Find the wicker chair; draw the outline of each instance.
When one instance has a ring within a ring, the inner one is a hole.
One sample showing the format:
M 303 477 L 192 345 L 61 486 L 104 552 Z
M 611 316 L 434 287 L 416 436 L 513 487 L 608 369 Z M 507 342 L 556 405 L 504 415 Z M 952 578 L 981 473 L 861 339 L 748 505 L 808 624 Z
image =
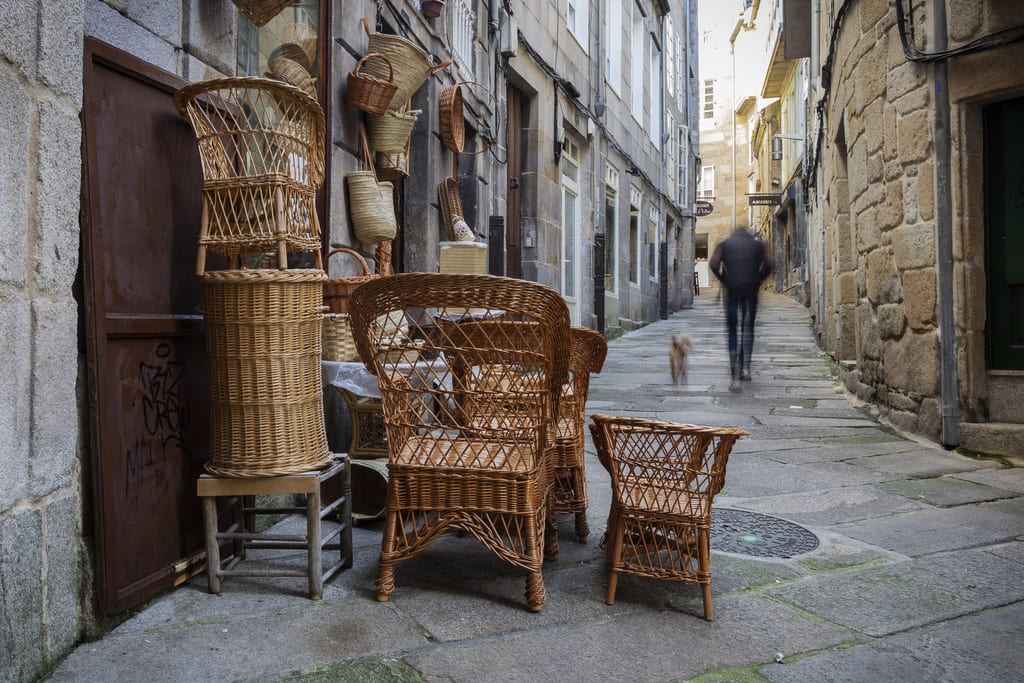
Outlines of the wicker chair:
M 608 522 L 605 550 L 609 574 L 606 603 L 614 604 L 618 573 L 623 572 L 651 578 L 698 583 L 702 590 L 705 620 L 712 620 L 709 538 L 712 499 L 724 485 L 727 460 L 734 443 L 748 432 L 737 429 L 687 425 L 636 418 L 594 415 L 590 427 L 599 460 L 611 475 L 613 497 Z
M 564 389 L 560 399 L 557 425 L 552 451 L 552 456 L 555 480 L 546 553 L 550 557 L 557 553 L 557 526 L 554 515 L 575 513 L 575 532 L 580 542 L 585 543 L 590 532 L 586 514 L 588 503 L 584 462 L 585 409 L 591 374 L 600 373 L 607 353 L 607 343 L 603 335 L 587 328 L 575 326 L 570 331 L 570 367 L 571 381 Z
M 548 446 L 559 394 L 568 379 L 569 320 L 567 305 L 556 291 L 535 283 L 490 275 L 397 274 L 372 280 L 353 291 L 350 308 L 353 333 L 363 363 L 379 380 L 389 453 L 387 508 L 376 588 L 378 600 L 387 601 L 393 590 L 396 565 L 425 549 L 442 534 L 451 531 L 468 532 L 501 559 L 527 570 L 526 599 L 531 610 L 540 610 L 545 598 L 542 574 L 544 528 L 553 476 Z M 396 311 L 405 315 L 404 337 L 380 322 Z M 407 350 L 418 352 L 418 361 L 411 363 Z
M 251 77 L 237 77 L 196 82 L 178 90 L 174 98 L 176 109 L 188 119 L 197 137 L 203 170 L 202 211 L 196 273 L 203 275 L 207 250 L 237 259 L 248 254 L 276 253 L 280 268 L 286 268 L 288 252 L 315 252 L 316 268 L 322 268 L 320 228 L 316 212 L 315 193 L 324 180 L 325 166 L 324 153 L 325 123 L 323 112 L 316 100 L 298 88 L 277 80 Z

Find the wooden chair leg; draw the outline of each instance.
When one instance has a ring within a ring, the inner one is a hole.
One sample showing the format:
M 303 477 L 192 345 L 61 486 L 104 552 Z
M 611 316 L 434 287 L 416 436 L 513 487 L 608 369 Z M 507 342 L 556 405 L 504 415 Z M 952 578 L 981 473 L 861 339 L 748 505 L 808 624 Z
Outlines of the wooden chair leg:
M 321 504 L 319 490 L 320 486 L 319 481 L 314 491 L 306 495 L 307 539 L 309 586 L 310 598 L 314 600 L 321 600 L 323 591 L 321 533 L 320 512 Z
M 287 255 L 287 227 L 285 221 L 285 211 L 283 193 L 279 186 L 275 191 L 275 229 L 277 234 L 278 244 L 278 268 L 283 270 L 288 268 Z
M 698 563 L 701 573 L 710 572 L 709 531 L 706 529 L 700 529 L 698 539 Z M 705 620 L 713 621 L 712 599 L 710 582 L 701 584 Z
M 610 605 L 614 604 L 617 586 L 618 570 L 616 567 L 621 560 L 623 539 L 624 535 L 624 525 L 621 519 L 616 519 L 611 523 L 613 524 L 612 533 L 609 543 L 611 543 L 610 552 L 607 562 L 609 571 L 608 584 L 606 596 L 606 604 Z
M 203 276 L 205 272 L 205 265 L 207 249 L 204 240 L 208 237 L 209 229 L 209 214 L 208 203 L 205 195 L 202 200 L 201 219 L 200 240 L 197 254 L 196 271 L 197 276 Z
M 397 513 L 388 509 L 385 514 L 385 525 L 383 533 L 381 555 L 375 588 L 376 592 L 376 599 L 381 602 L 387 602 L 394 588 L 394 565 L 384 559 L 385 555 L 391 555 L 395 552 L 397 519 Z
M 221 590 L 221 583 L 219 575 L 220 561 L 219 543 L 217 537 L 217 521 L 216 498 L 212 496 L 204 496 L 202 500 L 207 560 L 208 591 L 217 595 Z
M 575 532 L 580 543 L 586 543 L 590 532 L 590 530 L 585 510 L 575 512 Z
M 545 523 L 544 546 L 544 560 L 551 560 L 556 558 L 560 551 L 558 536 L 558 527 L 557 520 L 554 513 L 549 512 Z

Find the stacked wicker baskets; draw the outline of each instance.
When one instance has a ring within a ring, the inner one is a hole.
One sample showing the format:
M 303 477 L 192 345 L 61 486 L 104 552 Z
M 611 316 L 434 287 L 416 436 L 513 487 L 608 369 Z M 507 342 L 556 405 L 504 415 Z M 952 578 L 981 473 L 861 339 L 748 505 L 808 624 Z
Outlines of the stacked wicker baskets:
M 211 418 L 211 439 L 208 471 L 223 476 L 256 478 L 316 470 L 331 461 L 325 432 L 321 375 L 321 334 L 324 282 L 328 278 L 322 267 L 320 229 L 313 198 L 324 177 L 324 115 L 315 99 L 299 88 L 273 79 L 228 78 L 194 83 L 179 90 L 174 100 L 178 110 L 189 120 L 197 136 L 203 168 L 203 216 L 200 231 L 197 270 L 203 281 Z M 312 252 L 315 268 L 289 269 L 288 254 Z M 228 270 L 206 271 L 206 252 L 222 254 L 230 259 Z M 249 266 L 276 258 L 278 268 L 254 268 Z

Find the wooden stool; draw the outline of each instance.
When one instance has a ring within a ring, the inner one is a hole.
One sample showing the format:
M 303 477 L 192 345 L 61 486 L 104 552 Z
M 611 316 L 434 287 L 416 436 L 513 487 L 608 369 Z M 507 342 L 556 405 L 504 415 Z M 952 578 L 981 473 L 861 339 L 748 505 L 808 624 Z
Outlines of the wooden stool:
M 206 546 L 208 584 L 211 593 L 221 593 L 221 578 L 228 576 L 308 576 L 310 599 L 318 600 L 322 597 L 323 583 L 340 570 L 352 566 L 351 483 L 350 460 L 346 454 L 340 454 L 325 468 L 305 473 L 274 477 L 230 478 L 203 474 L 198 478 L 197 495 L 202 498 Z M 244 558 L 246 549 L 308 550 L 307 570 L 247 570 L 234 568 Z M 257 514 L 279 514 L 305 512 L 307 525 L 306 534 L 275 534 L 259 533 L 247 528 L 245 517 Z M 301 507 L 267 508 L 243 507 L 242 497 L 267 494 L 305 494 L 306 505 Z M 333 503 L 321 509 L 321 485 L 337 476 L 342 476 L 341 494 Z M 224 531 L 218 531 L 217 496 L 231 496 L 232 524 Z M 340 511 L 340 527 L 325 538 L 321 536 L 321 520 L 335 511 Z M 340 551 L 340 560 L 325 571 L 322 565 L 323 549 Z M 232 541 L 234 554 L 222 560 L 219 546 L 222 541 Z

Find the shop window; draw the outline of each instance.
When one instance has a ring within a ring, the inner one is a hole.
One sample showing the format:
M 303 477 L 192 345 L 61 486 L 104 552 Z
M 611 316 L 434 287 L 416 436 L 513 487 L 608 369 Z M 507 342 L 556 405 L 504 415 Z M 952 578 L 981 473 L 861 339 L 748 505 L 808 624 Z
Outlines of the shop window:
M 302 89 L 319 101 L 320 67 L 318 58 L 319 46 L 320 0 L 303 0 L 288 6 L 264 25 L 257 27 L 242 13 L 238 14 L 237 76 L 260 76 L 285 81 Z

